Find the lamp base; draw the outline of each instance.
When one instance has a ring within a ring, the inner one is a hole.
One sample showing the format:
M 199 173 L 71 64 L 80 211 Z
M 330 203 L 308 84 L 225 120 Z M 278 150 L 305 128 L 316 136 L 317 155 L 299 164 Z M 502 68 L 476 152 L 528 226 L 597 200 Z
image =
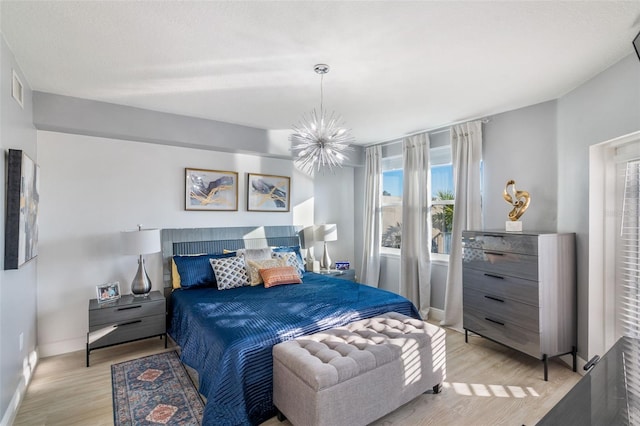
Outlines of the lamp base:
M 136 297 L 147 297 L 150 292 L 152 288 L 152 284 L 149 278 L 145 269 L 144 263 L 144 259 L 142 255 L 140 255 L 138 269 L 136 274 L 131 284 L 131 293 Z
M 326 242 L 324 242 L 324 250 L 323 255 L 320 262 L 320 268 L 323 270 L 329 270 L 331 266 L 331 260 L 329 256 L 328 250 Z

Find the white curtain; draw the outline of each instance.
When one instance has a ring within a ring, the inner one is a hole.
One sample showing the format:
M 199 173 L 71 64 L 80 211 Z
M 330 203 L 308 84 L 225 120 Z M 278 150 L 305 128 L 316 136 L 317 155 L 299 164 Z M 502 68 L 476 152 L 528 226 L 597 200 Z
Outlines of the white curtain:
M 366 148 L 365 153 L 364 224 L 364 234 L 363 255 L 361 277 L 361 282 L 378 288 L 380 271 L 381 218 L 381 183 L 382 175 L 381 158 L 382 154 L 381 145 Z
M 410 299 L 419 310 L 424 319 L 428 318 L 430 303 L 430 277 L 431 273 L 430 250 L 431 243 L 430 192 L 430 182 L 429 137 L 427 133 L 407 137 L 403 142 L 403 187 L 402 210 L 402 232 L 400 266 L 400 294 Z
M 445 295 L 444 317 L 441 324 L 456 329 L 462 330 L 462 246 L 461 235 L 463 230 L 481 229 L 482 225 L 481 186 L 481 175 L 480 171 L 482 155 L 482 126 L 480 121 L 477 121 L 451 127 L 451 142 L 454 177 L 455 199 L 452 229 L 452 238 Z

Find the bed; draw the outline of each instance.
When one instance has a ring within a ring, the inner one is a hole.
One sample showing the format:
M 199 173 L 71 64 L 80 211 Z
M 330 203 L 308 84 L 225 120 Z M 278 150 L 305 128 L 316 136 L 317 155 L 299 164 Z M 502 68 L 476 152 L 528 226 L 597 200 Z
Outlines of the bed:
M 354 321 L 393 311 L 417 318 L 419 314 L 411 302 L 399 295 L 349 281 L 313 273 L 303 273 L 301 284 L 282 285 L 274 287 L 248 286 L 225 290 L 209 287 L 174 290 L 169 297 L 169 333 L 180 347 L 182 361 L 198 373 L 200 391 L 207 399 L 203 421 L 204 425 L 256 425 L 274 416 L 276 412 L 272 402 L 272 346 L 295 337 L 345 325 Z M 166 287 L 170 287 L 171 256 L 201 253 L 217 253 L 249 246 L 291 246 L 299 244 L 296 227 L 265 227 L 261 228 L 228 228 L 216 232 L 209 228 L 200 232 L 193 230 L 163 230 L 162 235 Z M 244 238 L 229 238 L 231 230 L 237 231 Z M 255 238 L 255 229 L 260 229 L 261 237 Z

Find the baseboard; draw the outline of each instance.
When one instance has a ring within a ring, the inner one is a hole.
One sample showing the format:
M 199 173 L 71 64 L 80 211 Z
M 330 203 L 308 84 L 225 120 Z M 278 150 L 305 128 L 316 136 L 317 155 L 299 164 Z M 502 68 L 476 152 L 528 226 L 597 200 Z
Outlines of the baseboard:
M 80 337 L 82 338 L 77 338 L 54 342 L 41 344 L 40 347 L 40 357 L 48 357 L 77 351 L 82 350 L 86 350 L 86 337 Z
M 586 366 L 587 361 L 578 356 L 577 355 L 576 364 L 577 368 L 576 372 L 581 375 L 583 376 L 587 373 L 584 369 L 585 364 Z M 570 368 L 573 368 L 573 358 L 571 354 L 566 354 L 568 355 L 563 355 L 559 357 L 558 358 Z
M 437 321 L 439 322 L 443 320 L 444 316 L 444 310 L 439 309 L 431 307 L 429 310 L 428 320 Z
M 15 421 L 22 401 L 37 365 L 39 359 L 38 352 L 38 348 L 36 348 L 30 356 L 26 357 L 23 361 L 23 373 L 7 408 L 0 422 L 0 426 L 7 426 L 12 425 Z

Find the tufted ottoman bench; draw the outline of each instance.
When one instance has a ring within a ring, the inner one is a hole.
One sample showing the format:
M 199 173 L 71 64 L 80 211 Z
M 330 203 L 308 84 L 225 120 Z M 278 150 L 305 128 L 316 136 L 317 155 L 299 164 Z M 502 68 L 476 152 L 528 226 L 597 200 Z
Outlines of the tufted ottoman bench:
M 445 374 L 445 331 L 437 326 L 396 313 L 392 312 L 373 318 L 357 321 L 345 326 L 298 338 L 275 345 L 273 349 L 273 376 L 274 388 L 273 401 L 279 412 L 278 418 L 282 420 L 281 412 L 295 425 L 304 426 L 325 425 L 330 426 L 365 425 L 385 415 L 430 389 L 439 394 Z

